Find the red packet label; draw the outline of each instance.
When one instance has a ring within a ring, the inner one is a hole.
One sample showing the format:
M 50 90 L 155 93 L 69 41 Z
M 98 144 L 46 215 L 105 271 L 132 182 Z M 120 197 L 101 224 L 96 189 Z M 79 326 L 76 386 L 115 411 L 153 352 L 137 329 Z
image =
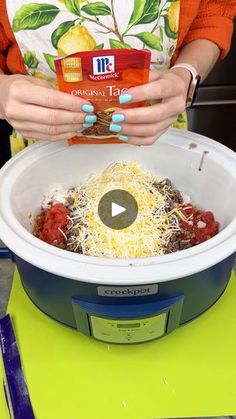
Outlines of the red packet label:
M 70 145 L 78 143 L 120 143 L 117 135 L 110 132 L 109 127 L 113 112 L 121 108 L 131 108 L 145 105 L 144 102 L 122 105 L 119 102 L 119 95 L 124 93 L 131 87 L 147 83 L 149 78 L 149 73 L 151 53 L 147 50 L 123 49 L 112 49 L 107 50 L 80 52 L 55 60 L 56 71 L 59 89 L 64 92 L 83 98 L 89 101 L 93 104 L 97 117 L 97 121 L 91 128 L 85 128 L 81 134 L 68 140 Z

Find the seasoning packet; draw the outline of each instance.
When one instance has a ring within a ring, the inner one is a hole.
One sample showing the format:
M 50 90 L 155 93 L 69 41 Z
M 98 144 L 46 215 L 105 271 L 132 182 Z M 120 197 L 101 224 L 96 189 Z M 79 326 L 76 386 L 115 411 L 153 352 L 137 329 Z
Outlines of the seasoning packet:
M 79 135 L 72 138 L 68 141 L 70 145 L 81 143 L 119 143 L 118 134 L 109 132 L 109 126 L 111 121 L 112 115 L 117 109 L 144 106 L 145 102 L 134 103 L 122 105 L 119 102 L 119 95 L 124 93 L 131 87 L 147 83 L 149 78 L 149 73 L 151 54 L 149 50 L 123 49 L 111 49 L 104 50 L 80 52 L 55 60 L 55 65 L 59 89 L 64 92 L 83 98 L 89 101 L 93 104 L 97 118 L 97 122 L 92 127 L 86 128 Z

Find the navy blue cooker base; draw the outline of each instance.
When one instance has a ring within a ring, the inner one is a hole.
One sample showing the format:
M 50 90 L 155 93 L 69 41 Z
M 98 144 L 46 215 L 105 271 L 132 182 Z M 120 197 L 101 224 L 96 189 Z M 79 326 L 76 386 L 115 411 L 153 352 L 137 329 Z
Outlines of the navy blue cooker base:
M 179 326 L 194 319 L 203 313 L 213 305 L 220 297 L 226 288 L 229 281 L 235 257 L 234 255 L 207 269 L 190 276 L 158 284 L 158 292 L 152 295 L 121 297 L 102 296 L 98 295 L 97 287 L 105 284 L 95 284 L 78 281 L 58 276 L 38 268 L 32 265 L 15 255 L 14 257 L 21 279 L 24 288 L 29 297 L 36 306 L 47 315 L 61 323 L 73 328 L 77 328 L 75 313 L 73 307 L 72 300 L 78 298 L 80 302 L 88 305 L 94 308 L 94 313 L 96 314 L 97 307 L 118 307 L 122 313 L 122 306 L 127 305 L 127 299 L 130 306 L 141 306 L 145 304 L 150 306 L 161 305 L 163 301 L 171 301 L 183 296 L 183 302 L 181 306 L 181 314 L 179 320 Z M 112 285 L 107 286 L 112 289 Z M 115 289 L 120 288 L 116 286 Z

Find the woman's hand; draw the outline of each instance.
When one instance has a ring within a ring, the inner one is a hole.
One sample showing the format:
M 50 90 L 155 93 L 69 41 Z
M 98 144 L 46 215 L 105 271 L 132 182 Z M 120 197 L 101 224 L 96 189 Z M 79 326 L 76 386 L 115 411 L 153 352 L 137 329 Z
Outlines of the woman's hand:
M 183 68 L 177 68 L 160 72 L 156 71 L 152 71 L 149 83 L 129 89 L 126 94 L 120 96 L 120 104 L 132 103 L 149 100 L 153 101 L 154 105 L 143 107 L 138 107 L 127 109 L 120 109 L 113 114 L 112 121 L 110 128 L 111 132 L 119 133 L 120 139 L 129 143 L 136 145 L 152 145 L 167 129 L 176 119 L 179 114 L 185 110 L 186 96 L 191 76 L 189 71 Z
M 5 119 L 20 133 L 26 138 L 33 138 L 37 140 L 49 140 L 53 141 L 67 139 L 76 135 L 85 128 L 92 125 L 96 120 L 96 116 L 91 114 L 94 110 L 92 105 L 88 101 L 53 89 L 47 81 L 28 76 L 18 75 L 6 75 L 0 74 L 0 118 Z

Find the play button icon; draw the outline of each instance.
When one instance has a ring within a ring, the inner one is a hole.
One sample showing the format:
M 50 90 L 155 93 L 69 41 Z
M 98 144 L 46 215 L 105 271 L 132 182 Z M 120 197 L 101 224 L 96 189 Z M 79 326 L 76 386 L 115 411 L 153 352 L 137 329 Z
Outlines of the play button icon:
M 99 203 L 98 208 L 98 213 L 101 220 L 106 226 L 112 229 L 120 230 L 129 227 L 135 220 L 137 216 L 138 212 L 138 207 L 137 202 L 133 196 L 128 192 L 124 190 L 120 189 L 115 189 L 104 194 Z
M 125 207 L 124 209 L 124 207 L 117 204 L 113 202 L 112 201 L 112 206 L 111 213 L 112 217 L 113 217 L 122 213 L 127 210 L 126 209 Z

